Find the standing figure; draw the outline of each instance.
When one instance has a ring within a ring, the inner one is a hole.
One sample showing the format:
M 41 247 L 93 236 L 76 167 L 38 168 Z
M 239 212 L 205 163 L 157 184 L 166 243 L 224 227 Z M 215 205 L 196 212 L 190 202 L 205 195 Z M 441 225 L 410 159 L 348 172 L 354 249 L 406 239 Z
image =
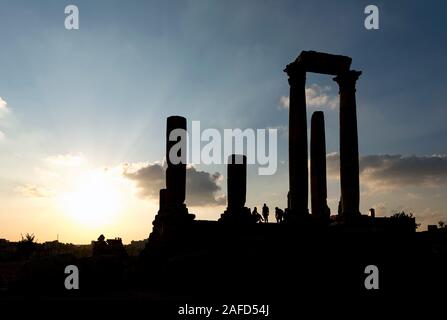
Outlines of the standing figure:
M 275 216 L 277 223 L 280 223 L 280 217 L 279 208 L 277 207 L 275 207 Z
M 265 202 L 262 209 L 262 215 L 265 223 L 268 223 L 269 209 L 266 205 Z
M 284 215 L 284 211 L 281 209 L 277 207 L 275 207 L 275 216 L 277 223 L 282 223 L 283 221 Z

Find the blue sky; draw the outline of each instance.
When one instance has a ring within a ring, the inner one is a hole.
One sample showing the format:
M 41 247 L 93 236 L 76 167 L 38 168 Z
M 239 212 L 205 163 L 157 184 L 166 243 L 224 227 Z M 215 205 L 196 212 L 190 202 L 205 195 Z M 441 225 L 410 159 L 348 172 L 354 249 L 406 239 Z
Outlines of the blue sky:
M 60 155 L 80 155 L 88 159 L 89 167 L 112 167 L 127 163 L 156 162 L 163 158 L 165 118 L 175 113 L 200 122 L 203 129 L 287 127 L 288 111 L 280 108 L 280 97 L 288 95 L 287 77 L 281 70 L 303 50 L 313 50 L 348 55 L 353 58 L 352 68 L 364 71 L 357 84 L 359 147 L 362 156 L 384 154 L 423 157 L 440 157 L 441 169 L 435 191 L 423 183 L 435 174 L 422 170 L 419 182 L 405 184 L 407 195 L 439 194 L 439 199 L 408 200 L 403 193 L 400 199 L 391 199 L 388 191 L 381 194 L 369 185 L 362 197 L 363 211 L 372 206 L 382 206 L 384 215 L 398 208 L 410 209 L 431 223 L 444 217 L 442 197 L 447 192 L 444 181 L 447 143 L 447 111 L 445 100 L 446 46 L 445 5 L 441 0 L 428 3 L 417 1 L 148 1 L 1 1 L 0 6 L 0 38 L 2 42 L 0 53 L 0 96 L 7 104 L 8 114 L 0 118 L 0 131 L 4 136 L 0 144 L 0 198 L 9 199 L 8 213 L 0 211 L 0 229 L 11 219 L 12 211 L 25 201 L 17 195 L 17 188 L 24 185 L 45 186 L 45 180 L 37 176 L 43 160 Z M 284 207 L 287 187 L 287 164 L 271 178 L 256 176 L 251 168 L 249 179 L 248 206 L 261 205 L 264 201 Z M 308 118 L 314 110 L 325 110 L 328 153 L 338 152 L 338 109 L 320 105 L 308 108 Z M 323 93 L 336 99 L 338 88 L 329 76 L 307 75 L 307 86 L 330 87 Z M 378 5 L 380 12 L 380 29 L 373 31 L 364 29 L 364 7 L 369 4 Z M 80 29 L 69 31 L 64 28 L 64 7 L 69 4 L 77 5 L 80 12 Z M 279 134 L 279 160 L 287 161 L 287 136 Z M 329 184 L 332 211 L 338 195 L 338 183 L 335 177 Z M 201 171 L 225 173 L 225 166 L 198 166 Z M 42 213 L 46 206 L 41 203 L 39 209 Z M 137 231 L 135 237 L 141 236 L 144 231 Z M 147 219 L 149 228 L 153 213 Z M 405 172 L 420 172 L 417 168 Z

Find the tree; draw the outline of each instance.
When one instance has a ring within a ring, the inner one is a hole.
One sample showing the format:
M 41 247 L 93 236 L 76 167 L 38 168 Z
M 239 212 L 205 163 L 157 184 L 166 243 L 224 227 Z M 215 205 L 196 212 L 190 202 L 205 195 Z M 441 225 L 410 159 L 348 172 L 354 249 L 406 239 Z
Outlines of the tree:
M 35 237 L 35 236 L 36 235 L 27 233 L 26 232 L 25 237 L 21 234 L 21 242 L 34 243 Z
M 18 243 L 17 249 L 20 256 L 25 259 L 29 259 L 34 252 L 36 248 L 35 235 L 33 234 L 26 233 L 24 237 L 21 233 L 21 237 L 22 239 Z
M 409 219 L 413 218 L 413 214 L 411 213 L 408 214 L 403 211 L 402 212 L 398 212 L 392 215 L 391 218 L 402 219 Z
M 389 218 L 394 219 L 395 219 L 399 221 L 399 223 L 410 224 L 414 226 L 414 229 L 416 229 L 421 226 L 420 225 L 418 222 L 417 224 L 415 218 L 411 212 L 407 214 L 406 212 L 402 211 L 394 214 Z

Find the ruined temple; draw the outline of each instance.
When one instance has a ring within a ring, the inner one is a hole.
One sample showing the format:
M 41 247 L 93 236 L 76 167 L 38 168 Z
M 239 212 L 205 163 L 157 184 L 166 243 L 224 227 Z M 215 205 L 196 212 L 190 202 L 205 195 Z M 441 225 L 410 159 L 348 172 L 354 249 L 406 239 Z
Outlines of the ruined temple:
M 292 218 L 301 218 L 308 214 L 308 168 L 306 98 L 305 94 L 306 72 L 312 72 L 336 76 L 334 80 L 339 84 L 340 102 L 340 170 L 342 214 L 348 217 L 360 215 L 359 206 L 359 163 L 355 87 L 356 81 L 362 72 L 349 69 L 352 61 L 350 57 L 310 51 L 303 51 L 294 62 L 286 66 L 285 71 L 289 78 L 290 91 L 289 120 L 289 196 L 290 205 L 289 210 Z M 316 116 L 315 123 L 319 128 L 312 131 L 314 140 L 313 150 L 318 154 L 318 149 L 325 150 L 324 143 L 324 120 L 322 125 L 318 123 L 323 114 Z M 322 193 L 322 180 L 327 179 L 321 163 L 318 171 L 314 171 L 314 192 Z M 310 158 L 315 167 L 322 160 L 317 160 L 316 157 Z M 316 214 L 321 215 L 320 211 L 325 209 L 317 209 L 318 205 L 314 202 L 313 207 L 317 210 Z M 320 206 L 324 206 L 325 199 L 320 198 L 320 195 L 314 195 L 322 202 Z
M 311 232 L 325 230 L 329 228 L 336 230 L 396 230 L 395 225 L 386 219 L 361 214 L 360 209 L 358 133 L 357 129 L 356 82 L 362 72 L 350 69 L 352 60 L 349 56 L 336 55 L 311 51 L 304 51 L 283 70 L 287 74 L 290 87 L 289 125 L 289 188 L 284 226 L 269 224 L 259 225 L 245 205 L 247 185 L 247 159 L 245 155 L 234 154 L 229 157 L 227 168 L 227 208 L 218 221 L 198 221 L 185 205 L 186 171 L 186 137 L 179 136 L 175 139 L 170 139 L 171 133 L 180 128 L 185 136 L 188 122 L 184 117 L 172 116 L 167 118 L 166 137 L 166 187 L 160 190 L 159 210 L 153 223 L 153 229 L 147 247 L 152 248 L 159 243 L 168 243 L 175 248 L 178 245 L 201 246 L 207 244 L 226 242 L 227 237 L 257 238 L 270 239 L 281 233 Z M 310 179 L 308 167 L 309 156 L 308 147 L 306 102 L 305 89 L 307 72 L 311 72 L 330 75 L 339 86 L 340 174 L 341 195 L 338 215 L 332 217 L 327 202 L 326 149 L 324 115 L 322 111 L 314 112 L 311 119 L 310 156 Z M 173 163 L 170 158 L 172 151 L 182 161 Z M 403 229 L 414 232 L 415 223 L 410 223 Z M 309 197 L 308 183 L 310 181 L 311 213 L 308 207 Z M 184 142 L 178 150 L 170 150 L 180 141 Z

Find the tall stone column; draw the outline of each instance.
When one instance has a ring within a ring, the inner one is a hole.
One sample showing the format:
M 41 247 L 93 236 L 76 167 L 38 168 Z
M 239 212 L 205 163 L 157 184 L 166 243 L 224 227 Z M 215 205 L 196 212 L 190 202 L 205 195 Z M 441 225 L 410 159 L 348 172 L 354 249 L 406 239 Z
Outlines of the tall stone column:
M 322 220 L 328 220 L 330 213 L 327 204 L 327 187 L 326 164 L 326 153 L 325 130 L 324 115 L 322 111 L 317 111 L 313 113 L 311 121 L 311 143 L 310 150 L 311 160 L 310 164 L 311 180 L 311 203 L 312 215 L 317 217 Z
M 187 123 L 186 118 L 179 116 L 171 116 L 167 118 L 166 137 L 166 160 L 167 164 L 166 177 L 166 189 L 160 189 L 159 198 L 159 210 L 153 222 L 153 228 L 149 238 L 149 243 L 160 240 L 179 241 L 184 241 L 189 229 L 190 223 L 194 220 L 195 215 L 189 213 L 185 203 L 186 184 L 187 140 Z
M 305 82 L 306 72 L 303 66 L 299 62 L 295 62 L 288 65 L 284 70 L 287 74 L 290 87 L 289 104 L 289 190 L 290 214 L 296 216 L 303 216 L 308 214 L 308 156 L 306 102 L 305 91 Z
M 341 193 L 342 214 L 346 216 L 355 216 L 360 215 L 359 206 L 360 197 L 359 184 L 359 164 L 358 135 L 357 126 L 355 86 L 357 80 L 361 74 L 361 71 L 350 70 L 339 75 L 333 79 L 339 84 L 340 102 L 340 171 Z
M 239 224 L 256 223 L 256 218 L 251 213 L 249 208 L 245 207 L 246 197 L 247 173 L 247 158 L 245 155 L 237 154 L 233 154 L 228 157 L 227 172 L 227 208 L 219 220 L 219 221 L 227 223 Z
M 231 211 L 234 210 L 239 210 L 244 208 L 246 200 L 247 167 L 247 159 L 245 155 L 238 155 L 234 154 L 229 156 L 227 170 L 227 198 L 228 206 L 227 210 Z
M 166 159 L 167 163 L 166 178 L 167 208 L 175 208 L 184 207 L 186 184 L 186 160 L 187 136 L 186 129 L 187 125 L 186 118 L 179 116 L 171 116 L 167 118 L 166 143 Z M 171 133 L 174 139 L 170 140 Z

